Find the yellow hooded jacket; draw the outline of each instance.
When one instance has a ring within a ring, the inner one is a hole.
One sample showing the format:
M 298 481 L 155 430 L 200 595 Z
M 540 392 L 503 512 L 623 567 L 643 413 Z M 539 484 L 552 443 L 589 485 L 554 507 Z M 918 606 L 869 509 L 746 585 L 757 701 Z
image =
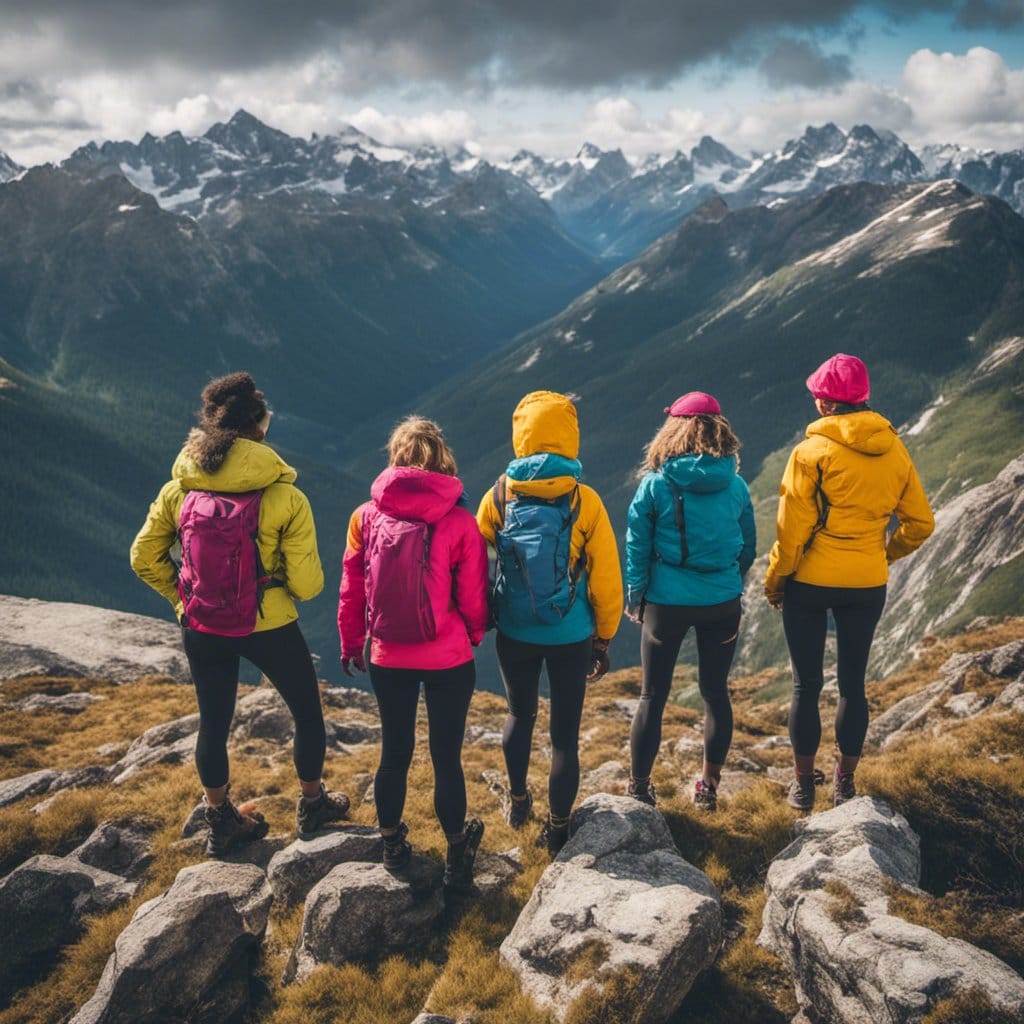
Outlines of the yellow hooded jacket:
M 805 439 L 792 452 L 781 483 L 777 523 L 777 538 L 770 555 L 764 591 L 769 595 L 782 593 L 787 577 L 816 586 L 862 588 L 880 586 L 888 580 L 888 564 L 918 548 L 934 530 L 934 518 L 912 460 L 892 425 L 877 412 L 866 410 L 823 417 L 808 425 Z M 827 521 L 819 529 L 818 469 L 821 473 L 820 489 L 828 503 Z M 886 543 L 886 532 L 893 513 L 900 525 Z
M 177 572 L 169 554 L 177 539 L 179 517 L 185 494 L 193 489 L 233 493 L 263 490 L 259 516 L 258 549 L 266 571 L 286 586 L 267 589 L 263 598 L 263 614 L 257 618 L 255 632 L 278 628 L 298 619 L 294 600 L 310 600 L 322 590 L 324 577 L 317 549 L 315 525 L 307 497 L 293 485 L 297 475 L 268 445 L 238 437 L 220 468 L 213 473 L 206 473 L 182 451 L 173 465 L 172 480 L 163 486 L 131 548 L 131 565 L 136 574 L 171 603 L 179 620 L 183 610 L 177 590 Z
M 574 563 L 585 553 L 587 595 L 594 614 L 596 636 L 611 640 L 616 633 L 621 619 L 623 604 L 623 587 L 616 538 L 606 510 L 597 492 L 587 485 L 579 484 L 572 474 L 525 480 L 506 479 L 509 492 L 552 499 L 569 493 L 578 485 L 580 496 L 580 511 L 570 539 L 571 558 Z M 513 447 L 517 460 L 542 453 L 575 461 L 579 452 L 579 430 L 576 406 L 566 396 L 548 391 L 530 393 L 518 405 L 513 416 Z M 489 544 L 494 545 L 496 532 L 501 526 L 492 491 L 488 490 L 478 507 L 477 520 L 481 532 Z

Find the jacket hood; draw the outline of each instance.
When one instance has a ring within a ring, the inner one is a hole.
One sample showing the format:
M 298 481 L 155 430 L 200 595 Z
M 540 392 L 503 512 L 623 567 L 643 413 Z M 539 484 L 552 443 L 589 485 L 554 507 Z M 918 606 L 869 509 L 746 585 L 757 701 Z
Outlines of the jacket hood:
M 841 414 L 823 417 L 809 424 L 805 431 L 808 438 L 819 435 L 866 455 L 882 455 L 891 450 L 898 434 L 889 421 L 879 414 L 870 410 L 859 412 Z
M 571 492 L 577 484 L 583 470 L 579 460 L 561 455 L 546 453 L 537 453 L 511 461 L 506 470 L 507 486 L 514 493 L 549 499 Z
M 576 460 L 579 453 L 579 431 L 577 411 L 572 401 L 564 395 L 548 391 L 537 391 L 526 395 L 519 403 L 513 415 L 513 448 L 516 456 L 520 458 L 544 452 Z
M 178 456 L 172 469 L 172 477 L 184 490 L 208 490 L 229 493 L 240 493 L 263 489 L 277 482 L 294 483 L 298 474 L 269 445 L 238 437 L 233 443 L 222 465 L 215 472 L 207 473 L 183 450 Z
M 381 511 L 395 518 L 433 523 L 437 522 L 455 507 L 463 495 L 463 485 L 457 477 L 410 467 L 389 467 L 378 476 L 371 488 L 371 495 L 374 502 Z
M 708 454 L 678 456 L 667 460 L 660 468 L 661 473 L 682 490 L 698 493 L 712 493 L 727 489 L 736 475 L 737 469 L 736 456 L 719 457 Z

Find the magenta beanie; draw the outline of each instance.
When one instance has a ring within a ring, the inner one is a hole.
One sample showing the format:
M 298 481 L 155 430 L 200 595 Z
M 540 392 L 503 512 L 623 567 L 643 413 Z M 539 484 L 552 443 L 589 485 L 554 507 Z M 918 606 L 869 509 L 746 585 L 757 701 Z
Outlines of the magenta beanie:
M 806 386 L 814 397 L 850 404 L 859 404 L 867 401 L 870 394 L 870 386 L 868 372 L 864 362 L 855 356 L 839 353 L 824 362 L 806 379 Z
M 711 395 L 703 392 L 693 391 L 681 396 L 674 401 L 671 406 L 664 409 L 665 414 L 677 417 L 704 415 L 717 415 L 722 412 L 718 401 Z

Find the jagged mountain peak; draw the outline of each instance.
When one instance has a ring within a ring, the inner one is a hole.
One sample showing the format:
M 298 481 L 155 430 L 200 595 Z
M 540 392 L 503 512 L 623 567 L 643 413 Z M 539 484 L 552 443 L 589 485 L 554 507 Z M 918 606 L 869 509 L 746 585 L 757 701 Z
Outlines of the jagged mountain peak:
M 694 164 L 706 167 L 721 165 L 741 169 L 749 166 L 749 162 L 709 135 L 704 135 L 696 146 L 691 149 L 690 158 Z

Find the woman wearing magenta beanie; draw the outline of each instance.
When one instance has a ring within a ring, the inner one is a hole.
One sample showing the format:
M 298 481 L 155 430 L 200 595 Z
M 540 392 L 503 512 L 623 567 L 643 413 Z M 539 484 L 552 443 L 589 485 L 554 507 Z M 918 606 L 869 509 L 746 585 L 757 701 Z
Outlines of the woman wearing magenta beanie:
M 839 699 L 835 727 L 840 755 L 833 774 L 833 799 L 835 806 L 855 796 L 854 776 L 869 721 L 864 685 L 871 642 L 885 602 L 889 563 L 910 553 L 924 542 L 935 527 L 932 512 L 910 457 L 889 421 L 867 406 L 870 390 L 867 368 L 859 358 L 840 353 L 827 360 L 806 380 L 820 417 L 806 428 L 806 437 L 792 452 L 782 480 L 777 521 L 777 539 L 771 551 L 765 586 L 766 599 L 781 611 L 795 682 L 788 723 L 797 776 L 786 799 L 796 810 L 809 811 L 814 805 L 814 762 L 821 736 L 818 700 L 822 687 L 828 611 L 832 612 L 836 628 Z M 894 513 L 900 525 L 886 540 L 887 528 Z
M 627 616 L 643 625 L 641 648 L 643 675 L 641 698 L 632 726 L 630 795 L 653 806 L 655 794 L 650 775 L 661 741 L 662 718 L 681 644 L 691 626 L 697 633 L 699 687 L 705 708 L 703 772 L 694 787 L 693 802 L 703 810 L 716 810 L 718 783 L 731 741 L 733 720 L 727 680 L 734 654 L 740 619 L 743 578 L 754 559 L 756 546 L 754 516 L 747 486 L 737 472 L 739 442 L 713 395 L 691 391 L 664 410 L 668 418 L 646 448 L 640 483 L 629 509 L 627 537 Z

